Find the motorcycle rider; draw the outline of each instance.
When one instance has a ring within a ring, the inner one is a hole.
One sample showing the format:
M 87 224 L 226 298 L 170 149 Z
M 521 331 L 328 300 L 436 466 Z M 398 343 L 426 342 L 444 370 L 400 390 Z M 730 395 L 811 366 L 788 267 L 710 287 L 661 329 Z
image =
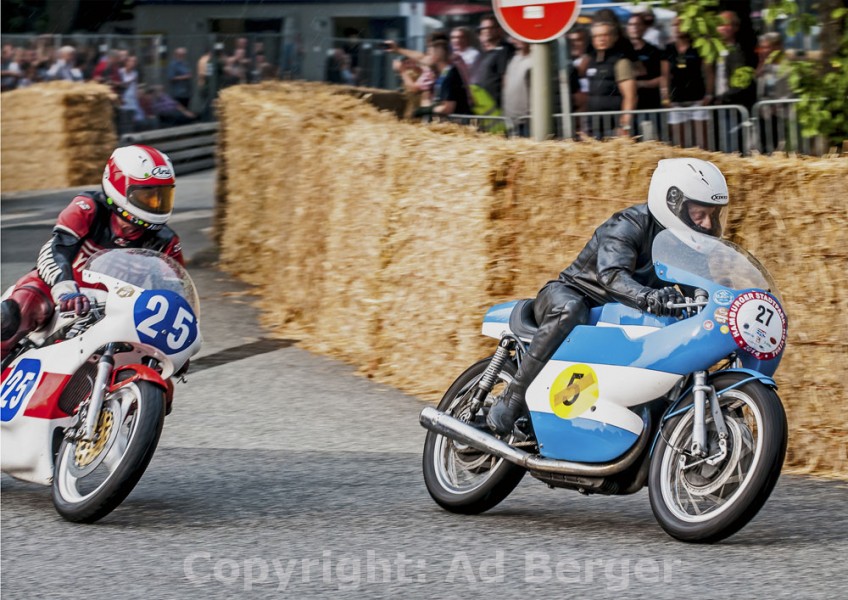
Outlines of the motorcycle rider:
M 728 189 L 724 176 L 713 163 L 691 158 L 661 159 L 651 178 L 647 204 L 635 205 L 615 214 L 599 227 L 573 263 L 542 288 L 534 302 L 534 315 L 539 326 L 513 380 L 501 396 L 496 398 L 487 416 L 487 424 L 496 434 L 505 435 L 511 432 L 516 420 L 526 409 L 524 397 L 527 388 L 574 327 L 588 322 L 590 308 L 615 301 L 660 316 L 675 315 L 678 310 L 667 306 L 685 300 L 677 289 L 663 285 L 656 276 L 651 254 L 654 238 L 665 228 L 682 236 L 693 231 L 717 237 L 722 235 L 728 201 Z
M 2 301 L 2 344 L 0 351 L 4 358 L 25 335 L 45 325 L 52 316 L 56 305 L 62 313 L 72 311 L 78 316 L 85 316 L 90 310 L 90 300 L 83 292 L 81 274 L 88 258 L 101 249 L 124 248 L 145 248 L 159 251 L 184 265 L 179 238 L 166 224 L 172 213 L 175 185 L 173 165 L 167 155 L 149 146 L 132 145 L 114 150 L 107 163 L 102 178 L 102 191 L 85 192 L 76 196 L 60 214 L 51 236 L 39 253 L 36 268 L 18 281 L 8 298 Z

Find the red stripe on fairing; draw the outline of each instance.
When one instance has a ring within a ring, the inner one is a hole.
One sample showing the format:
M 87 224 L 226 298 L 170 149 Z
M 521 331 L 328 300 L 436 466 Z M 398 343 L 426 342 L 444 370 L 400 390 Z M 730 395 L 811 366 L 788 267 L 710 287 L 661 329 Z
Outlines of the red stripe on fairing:
M 23 414 L 30 417 L 46 419 L 59 419 L 69 416 L 58 407 L 58 401 L 67 383 L 70 379 L 71 375 L 44 373 Z

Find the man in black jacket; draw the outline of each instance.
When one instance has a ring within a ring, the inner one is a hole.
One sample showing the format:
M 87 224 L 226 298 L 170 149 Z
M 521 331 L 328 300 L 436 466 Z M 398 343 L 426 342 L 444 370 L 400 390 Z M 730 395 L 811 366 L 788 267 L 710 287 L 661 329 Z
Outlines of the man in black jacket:
M 680 158 L 661 160 L 652 177 L 647 203 L 633 206 L 617 213 L 600 226 L 573 263 L 542 288 L 534 302 L 534 314 L 539 327 L 521 362 L 516 376 L 502 395 L 496 399 L 487 416 L 487 426 L 500 435 L 509 435 L 519 414 L 526 410 L 524 396 L 527 388 L 575 326 L 587 323 L 590 308 L 615 301 L 658 315 L 673 315 L 678 311 L 669 305 L 683 301 L 681 294 L 673 287 L 665 287 L 656 276 L 652 260 L 652 246 L 654 239 L 661 230 L 668 229 L 680 236 L 691 235 L 693 231 L 718 237 L 722 234 L 728 196 L 726 181 L 717 166 L 699 159 Z

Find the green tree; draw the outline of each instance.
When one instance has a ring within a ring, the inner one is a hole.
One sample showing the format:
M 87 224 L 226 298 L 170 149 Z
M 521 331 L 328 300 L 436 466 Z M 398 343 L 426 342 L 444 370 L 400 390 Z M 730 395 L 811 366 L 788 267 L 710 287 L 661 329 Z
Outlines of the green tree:
M 800 101 L 797 106 L 797 113 L 804 137 L 824 136 L 831 145 L 841 145 L 848 140 L 848 50 L 848 11 L 843 0 L 821 0 L 812 5 L 817 16 L 803 11 L 796 0 L 768 0 L 765 13 L 766 22 L 771 25 L 779 18 L 786 18 L 786 33 L 791 36 L 800 32 L 808 34 L 815 25 L 821 25 L 820 39 L 822 50 L 819 60 L 789 60 L 784 67 L 788 71 L 790 87 Z M 717 33 L 720 0 L 664 0 L 663 5 L 677 12 L 680 19 L 680 29 L 693 37 L 693 45 L 708 63 L 715 62 L 725 47 Z M 737 70 L 732 76 L 733 85 L 743 87 L 754 77 L 754 69 L 744 67 Z

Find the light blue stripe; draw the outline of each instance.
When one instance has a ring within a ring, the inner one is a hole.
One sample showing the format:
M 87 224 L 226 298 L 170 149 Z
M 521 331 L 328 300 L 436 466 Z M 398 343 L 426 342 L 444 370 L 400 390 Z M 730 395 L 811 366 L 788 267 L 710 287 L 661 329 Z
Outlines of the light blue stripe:
M 531 411 L 531 418 L 536 435 L 540 445 L 540 453 L 546 458 L 592 463 L 609 462 L 619 457 L 632 447 L 639 435 L 618 427 L 583 418 L 563 419 L 551 413 Z

